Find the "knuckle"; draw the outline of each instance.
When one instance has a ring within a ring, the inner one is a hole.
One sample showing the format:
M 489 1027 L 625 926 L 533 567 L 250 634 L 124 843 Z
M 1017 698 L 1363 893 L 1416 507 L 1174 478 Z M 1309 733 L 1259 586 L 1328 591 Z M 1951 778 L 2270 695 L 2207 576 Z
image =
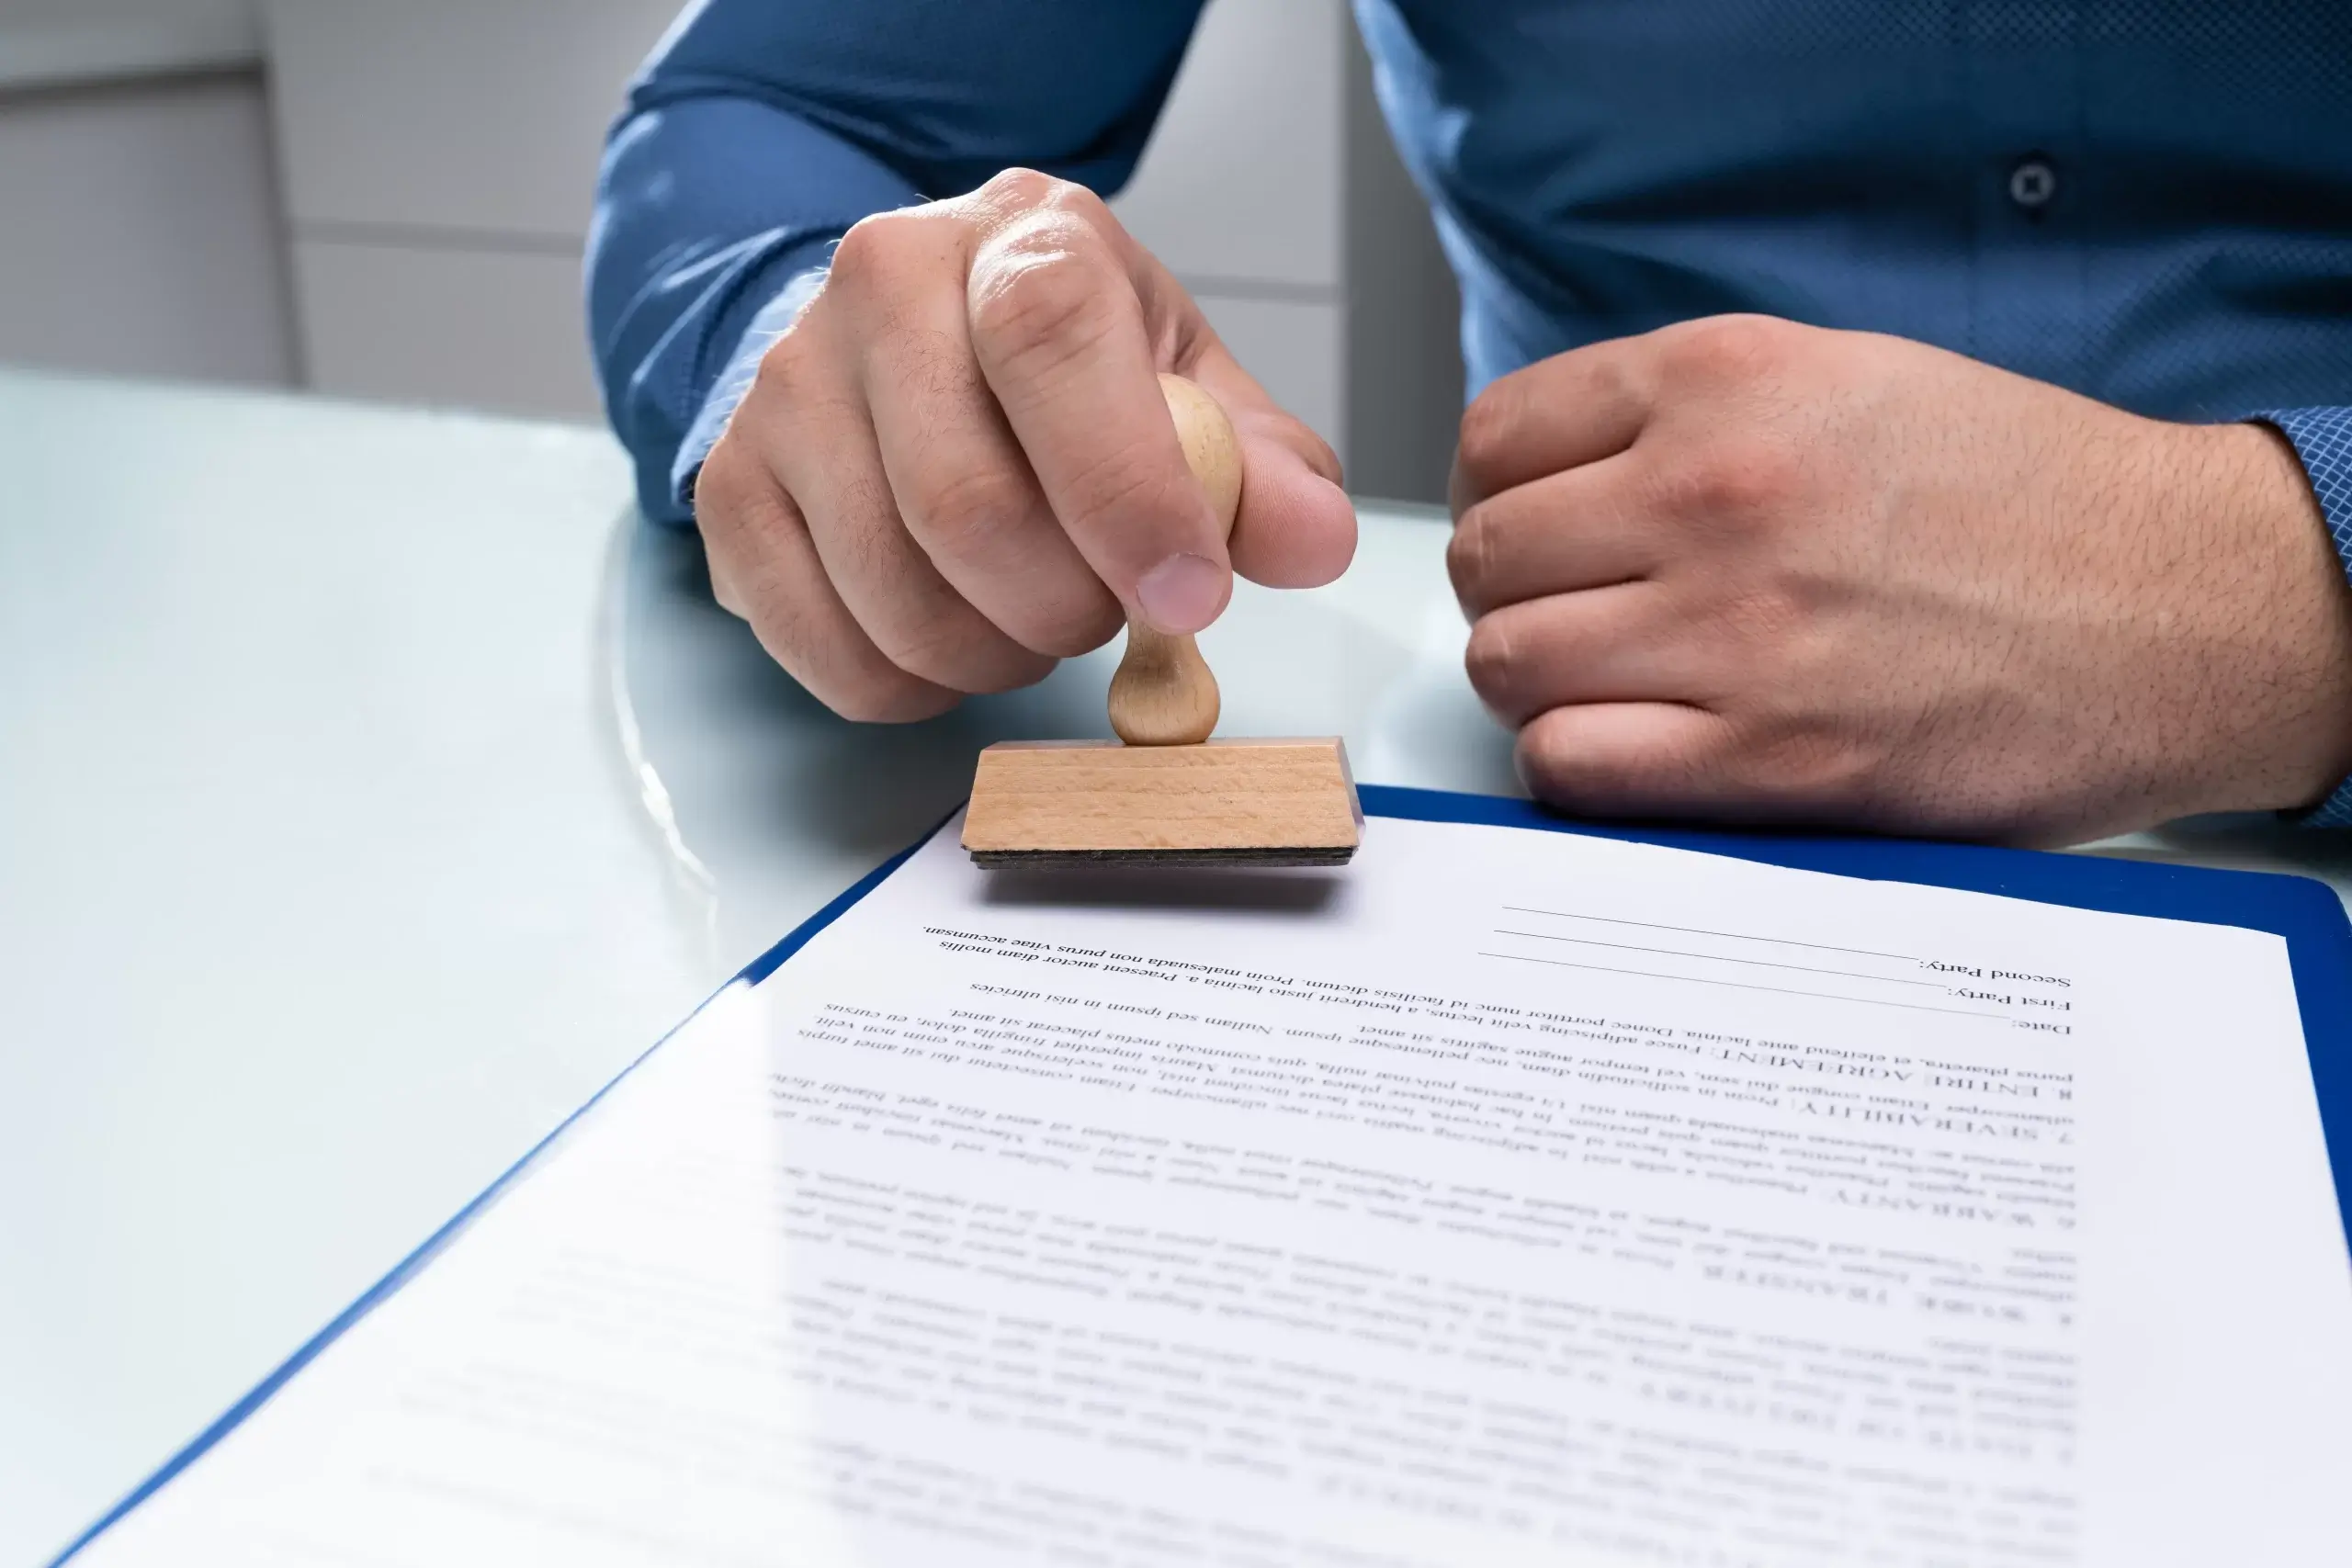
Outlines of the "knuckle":
M 1446 563 L 1450 581 L 1460 602 L 1484 608 L 1491 596 L 1497 549 L 1495 508 L 1490 501 L 1471 504 L 1459 518 L 1446 549 Z
M 824 286 L 810 309 L 824 302 L 828 297 L 885 310 L 909 297 L 942 287 L 951 287 L 958 274 L 961 245 L 935 207 L 910 207 L 870 215 L 854 223 L 832 248 Z
M 1594 746 L 1577 743 L 1574 732 L 1538 721 L 1523 731 L 1514 755 L 1518 770 L 1532 793 L 1541 799 L 1572 809 L 1611 815 L 1657 810 L 1662 804 L 1690 798 L 1702 791 L 1711 762 L 1702 755 L 1693 755 L 1657 746 Z
M 1795 497 L 1802 484 L 1802 469 L 1795 454 L 1783 444 L 1756 433 L 1726 434 L 1711 440 L 1668 469 L 1669 503 L 1683 515 L 1719 520 L 1751 520 L 1773 513 Z
M 929 716 L 944 706 L 937 687 L 877 660 L 854 635 L 846 643 L 821 610 L 809 584 L 795 582 L 776 541 L 805 529 L 796 507 L 781 489 L 757 471 L 729 464 L 716 474 L 717 487 L 697 491 L 698 515 L 725 521 L 705 534 L 715 585 L 721 584 L 729 611 L 748 621 L 760 645 L 812 695 L 842 717 L 866 722 L 899 722 Z
M 1055 660 L 1020 646 L 973 614 L 955 614 L 951 616 L 933 616 L 918 626 L 909 626 L 874 645 L 895 665 L 931 688 L 950 691 L 1005 691 L 1036 684 L 1054 670 Z
M 994 692 L 1033 683 L 1050 671 L 1055 661 L 1019 647 L 967 609 L 953 609 L 909 619 L 876 636 L 876 648 L 894 667 L 929 686 L 967 693 Z
M 806 691 L 837 716 L 858 722 L 905 722 L 933 716 L 953 702 L 954 695 L 877 656 L 856 633 L 844 637 L 814 605 L 805 583 L 796 587 L 780 574 L 777 561 L 762 554 L 754 539 L 724 555 L 715 543 L 711 554 L 714 585 L 720 585 L 729 611 L 748 623 L 759 645 Z M 747 525 L 752 533 L 763 525 L 755 521 Z M 777 525 L 790 523 L 780 510 Z
M 888 660 L 888 655 L 853 633 L 848 639 L 832 630 L 821 616 L 809 614 L 787 594 L 754 595 L 750 619 L 760 644 L 804 689 L 839 716 L 857 722 L 899 723 L 932 716 L 954 701 L 952 694 Z
M 978 467 L 940 471 L 928 468 L 910 481 L 907 522 L 924 544 L 954 558 L 989 558 L 997 553 L 995 547 L 1031 514 L 1033 499 L 1024 479 L 1001 468 Z
M 1072 181 L 1055 180 L 1040 206 L 1066 214 L 1094 231 L 1115 226 L 1117 222 L 1105 200 L 1091 187 Z
M 1510 378 L 1490 384 L 1464 411 L 1459 426 L 1457 463 L 1473 496 L 1482 496 L 1491 491 L 1495 477 L 1502 470 L 1521 421 L 1524 394 Z
M 748 611 L 740 595 L 734 592 L 731 578 L 717 557 L 706 556 L 706 570 L 713 601 L 720 609 L 739 620 L 748 620 Z
M 1487 706 L 1500 710 L 1515 705 L 1525 660 L 1525 650 L 1518 645 L 1506 626 L 1491 615 L 1483 617 L 1473 626 L 1464 652 L 1464 667 L 1471 686 Z
M 707 552 L 724 558 L 727 569 L 737 573 L 756 567 L 763 556 L 773 551 L 772 539 L 801 528 L 797 511 L 788 495 L 755 453 L 730 431 L 716 445 L 696 478 L 693 499 L 695 516 Z
M 1053 367 L 1083 354 L 1103 341 L 1116 326 L 1115 300 L 1101 271 L 1077 245 L 1067 223 L 1026 223 L 1003 238 L 974 273 L 971 320 L 976 338 L 1006 365 Z
M 1018 165 L 1004 170 L 990 178 L 975 194 L 981 207 L 1009 222 L 1031 213 L 1046 212 L 1061 213 L 1094 228 L 1114 221 L 1107 203 L 1088 186 Z
M 1748 378 L 1770 370 L 1782 356 L 1790 333 L 1789 324 L 1774 318 L 1757 314 L 1728 314 L 1705 318 L 1671 328 L 1660 346 L 1664 368 L 1679 378 L 1706 381 L 1724 381 Z
M 984 204 L 996 210 L 1009 212 L 1027 210 L 1048 204 L 1058 186 L 1069 184 L 1028 166 L 1012 166 L 1001 170 L 985 182 L 977 193 Z
M 851 226 L 833 248 L 830 270 L 831 277 L 846 281 L 865 281 L 895 271 L 904 252 L 909 213 L 885 212 L 867 216 Z
M 738 410 L 737 418 L 742 418 L 746 411 L 773 404 L 790 409 L 803 400 L 819 382 L 816 362 L 817 353 L 811 334 L 798 322 L 782 333 L 761 354 L 751 386 Z
M 695 479 L 692 498 L 693 512 L 698 527 L 705 529 L 706 547 L 740 514 L 745 482 L 742 442 L 729 430 L 714 445 Z
M 951 684 L 975 661 L 976 641 L 959 617 L 947 614 L 899 618 L 872 633 L 878 651 L 894 668 L 917 680 Z
M 1638 788 L 1638 771 L 1623 758 L 1602 758 L 1580 753 L 1556 733 L 1538 724 L 1522 731 L 1515 748 L 1515 765 L 1531 793 L 1542 800 L 1573 808 L 1604 809 L 1609 803 L 1623 799 Z

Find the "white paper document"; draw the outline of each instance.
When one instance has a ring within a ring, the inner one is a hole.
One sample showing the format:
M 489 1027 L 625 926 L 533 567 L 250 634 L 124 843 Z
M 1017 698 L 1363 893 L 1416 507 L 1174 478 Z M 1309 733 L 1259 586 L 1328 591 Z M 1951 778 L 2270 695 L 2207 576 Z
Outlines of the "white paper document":
M 947 829 L 762 985 L 730 989 L 633 1072 L 434 1260 L 82 1556 L 95 1564 L 1182 1564 L 2034 1565 L 2340 1567 L 2352 1560 L 2352 1281 L 2282 940 L 2247 930 L 2095 913 L 1533 830 L 1374 819 L 1356 864 L 1338 873 L 981 874 Z

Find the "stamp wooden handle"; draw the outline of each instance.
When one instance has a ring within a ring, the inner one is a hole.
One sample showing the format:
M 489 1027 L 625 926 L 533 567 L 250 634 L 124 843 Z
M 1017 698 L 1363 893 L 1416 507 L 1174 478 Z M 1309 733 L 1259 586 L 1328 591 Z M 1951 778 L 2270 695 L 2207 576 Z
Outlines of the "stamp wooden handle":
M 1140 746 L 1186 745 L 1205 741 L 1214 730 L 1220 708 L 1217 682 L 1191 636 L 1167 636 L 1131 618 L 1124 656 L 1110 685 L 1108 706 L 1111 727 L 1125 743 Z M 1183 378 L 1162 373 L 1159 383 L 1189 467 L 1205 493 L 1223 529 L 1229 535 L 1237 514 L 1242 478 L 1238 439 L 1224 410 L 1205 390 Z

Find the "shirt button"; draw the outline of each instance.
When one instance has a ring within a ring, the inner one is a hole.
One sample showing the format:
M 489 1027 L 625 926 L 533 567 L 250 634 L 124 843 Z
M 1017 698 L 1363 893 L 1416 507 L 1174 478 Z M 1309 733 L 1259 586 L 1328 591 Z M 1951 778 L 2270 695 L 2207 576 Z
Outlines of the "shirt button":
M 2018 208 L 2034 213 L 2046 207 L 2055 196 L 2057 188 L 2057 175 L 2051 164 L 2041 158 L 2029 158 L 2016 164 L 2009 175 L 2007 188 L 2011 199 Z

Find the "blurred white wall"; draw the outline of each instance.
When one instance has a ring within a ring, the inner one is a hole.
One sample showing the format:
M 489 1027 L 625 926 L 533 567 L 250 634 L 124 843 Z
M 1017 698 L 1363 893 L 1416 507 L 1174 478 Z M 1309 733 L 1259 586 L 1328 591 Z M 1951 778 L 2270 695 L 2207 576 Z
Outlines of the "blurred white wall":
M 580 322 L 578 272 L 600 143 L 625 80 L 671 19 L 678 0 L 0 0 L 0 358 L 131 372 L 305 385 L 345 395 L 589 419 L 598 412 Z M 1426 217 L 1380 127 L 1345 0 L 1214 0 L 1122 215 L 1194 290 L 1245 364 L 1340 448 L 1360 491 L 1431 500 L 1441 494 L 1461 389 L 1452 287 Z

